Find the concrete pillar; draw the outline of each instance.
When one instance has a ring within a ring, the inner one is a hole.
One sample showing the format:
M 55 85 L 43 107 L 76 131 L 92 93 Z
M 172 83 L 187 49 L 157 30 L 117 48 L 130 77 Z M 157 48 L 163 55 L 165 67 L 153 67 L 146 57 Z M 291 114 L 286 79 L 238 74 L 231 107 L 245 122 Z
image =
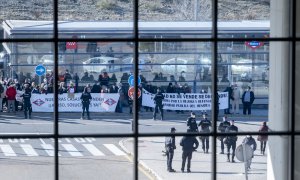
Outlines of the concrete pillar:
M 275 131 L 285 131 L 290 130 L 289 113 L 289 90 L 290 84 L 289 80 L 290 74 L 290 42 L 270 42 L 270 66 L 269 101 L 269 128 Z M 269 136 L 269 141 L 267 169 L 267 176 L 268 180 L 276 180 L 289 179 L 290 158 L 289 153 L 290 141 L 288 136 Z M 289 2 L 285 0 L 272 0 L 271 3 L 270 28 L 271 37 L 288 37 L 290 31 L 289 30 L 290 25 Z

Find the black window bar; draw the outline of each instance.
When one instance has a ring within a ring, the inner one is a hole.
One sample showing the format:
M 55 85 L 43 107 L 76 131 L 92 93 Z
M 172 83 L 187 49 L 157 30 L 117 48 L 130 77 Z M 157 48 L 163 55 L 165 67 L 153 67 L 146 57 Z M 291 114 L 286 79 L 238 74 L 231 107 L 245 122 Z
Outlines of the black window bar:
M 140 42 L 196 42 L 201 41 L 212 42 L 213 46 L 212 47 L 212 93 L 217 94 L 217 66 L 218 42 L 229 42 L 234 41 L 239 42 L 255 40 L 258 41 L 281 42 L 279 41 L 290 42 L 292 46 L 291 51 L 292 57 L 290 61 L 291 65 L 291 82 L 289 102 L 290 102 L 290 112 L 291 131 L 282 131 L 262 133 L 254 132 L 239 132 L 230 135 L 266 135 L 275 136 L 286 135 L 291 138 L 291 144 L 289 152 L 291 156 L 290 161 L 290 179 L 294 180 L 294 175 L 295 159 L 293 158 L 295 154 L 295 136 L 300 134 L 300 132 L 295 130 L 295 78 L 296 42 L 300 41 L 300 37 L 296 37 L 296 0 L 291 0 L 291 36 L 287 37 L 271 38 L 222 38 L 218 37 L 218 29 L 217 25 L 218 21 L 218 0 L 212 0 L 212 38 L 184 38 L 180 39 L 174 38 L 166 38 L 157 40 L 153 38 L 140 38 L 138 30 L 138 17 L 139 13 L 138 0 L 134 0 L 133 21 L 133 38 L 111 38 L 109 39 L 97 38 L 85 40 L 81 39 L 67 39 L 59 38 L 58 31 L 58 0 L 53 0 L 53 38 L 45 39 L 1 39 L 0 42 L 50 42 L 54 43 L 54 75 L 55 73 L 54 81 L 58 83 L 58 46 L 59 42 L 68 41 L 82 42 L 91 41 L 124 42 L 132 41 L 135 44 L 134 49 L 134 57 L 135 61 L 134 70 L 134 83 L 135 95 L 138 91 L 138 60 L 139 52 L 138 48 Z M 45 135 L 41 134 L 34 135 L 20 134 L 0 135 L 0 138 L 8 139 L 9 138 L 29 138 L 33 139 L 42 138 L 54 138 L 54 167 L 55 180 L 59 180 L 59 158 L 58 154 L 59 150 L 58 143 L 59 138 L 75 137 L 94 137 L 98 138 L 121 137 L 130 137 L 134 139 L 134 179 L 138 180 L 138 138 L 143 137 L 157 137 L 170 135 L 170 133 L 139 133 L 138 124 L 139 115 L 137 110 L 138 106 L 138 97 L 134 95 L 134 102 L 133 129 L 133 134 L 115 134 L 59 134 L 58 93 L 58 87 L 54 85 L 54 133 Z M 212 96 L 212 102 L 214 102 L 212 108 L 212 114 L 213 132 L 204 135 L 213 137 L 212 146 L 212 159 L 211 180 L 217 180 L 216 137 L 229 134 L 224 133 L 217 133 L 217 113 L 216 111 L 217 105 L 215 96 Z M 189 136 L 193 136 L 193 133 L 176 133 L 175 136 L 181 136 L 185 135 Z

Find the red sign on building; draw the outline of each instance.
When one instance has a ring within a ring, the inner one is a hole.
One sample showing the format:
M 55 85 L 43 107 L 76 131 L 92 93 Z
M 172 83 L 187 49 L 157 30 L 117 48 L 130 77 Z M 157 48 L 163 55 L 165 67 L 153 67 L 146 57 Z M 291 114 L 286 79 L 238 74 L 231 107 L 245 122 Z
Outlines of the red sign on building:
M 66 49 L 77 49 L 77 42 L 67 42 L 66 45 Z
M 258 48 L 259 48 L 265 44 L 263 42 L 255 41 L 251 41 L 249 42 L 245 42 L 245 45 L 249 47 L 254 50 Z

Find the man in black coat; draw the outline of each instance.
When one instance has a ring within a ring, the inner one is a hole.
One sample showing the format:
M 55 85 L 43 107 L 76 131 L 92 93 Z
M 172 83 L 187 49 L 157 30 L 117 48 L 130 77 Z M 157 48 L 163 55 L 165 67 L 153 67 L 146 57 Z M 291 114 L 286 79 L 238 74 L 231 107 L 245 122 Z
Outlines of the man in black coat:
M 191 165 L 192 153 L 198 148 L 199 144 L 195 136 L 185 136 L 181 139 L 180 144 L 181 147 L 182 145 L 182 161 L 181 172 L 184 172 L 186 160 L 188 160 L 187 165 L 187 172 L 190 173 L 191 171 L 190 169 Z M 187 132 L 192 132 L 189 130 L 187 130 Z
M 28 111 L 29 119 L 31 119 L 31 117 L 32 107 L 30 99 L 31 97 L 31 91 L 28 85 L 26 83 L 25 87 L 24 91 L 26 91 L 20 96 L 23 97 L 23 101 L 24 111 L 25 119 L 27 119 L 28 115 L 27 117 L 27 113 Z
M 84 113 L 86 110 L 88 118 L 90 120 L 89 106 L 92 99 L 91 95 L 88 91 L 87 89 L 89 88 L 85 87 L 83 92 L 80 98 L 82 102 L 82 108 L 83 112 L 82 110 L 81 121 L 84 117 Z
M 201 129 L 200 130 L 201 133 L 210 133 L 211 121 L 208 120 L 205 114 L 203 114 L 203 119 L 199 122 L 198 127 L 199 125 Z M 209 136 L 202 136 L 200 137 L 202 144 L 202 148 L 204 153 L 208 153 L 209 145 Z
M 165 138 L 165 147 L 167 159 L 167 170 L 170 172 L 176 172 L 172 167 L 172 162 L 174 154 L 174 150 L 176 149 L 175 136 L 173 135 L 171 136 L 169 136 Z M 172 134 L 175 133 L 176 129 L 173 127 L 172 126 L 171 131 Z
M 245 116 L 247 111 L 248 111 L 248 115 L 252 114 L 251 113 L 251 107 L 255 99 L 253 91 L 251 91 L 251 87 L 249 85 L 246 90 L 243 94 L 242 97 L 243 109 L 243 113 Z
M 188 130 L 190 130 L 192 132 L 198 132 L 198 128 L 196 120 L 195 116 L 196 118 L 196 114 L 193 112 L 191 112 L 191 116 L 189 118 L 188 116 L 187 123 Z
M 232 157 L 231 162 L 233 163 L 235 162 L 234 158 L 235 156 L 236 142 L 238 138 L 237 135 L 230 135 L 232 136 L 227 136 L 225 141 L 227 145 L 227 162 L 230 162 L 230 149 L 232 149 Z M 234 124 L 234 120 L 231 120 L 230 123 L 231 125 L 230 126 L 226 128 L 225 132 L 228 133 L 237 133 L 238 131 L 237 125 L 236 127 Z
M 159 109 L 161 116 L 161 120 L 163 120 L 163 106 L 162 102 L 164 98 L 163 94 L 162 93 L 160 87 L 159 89 L 158 87 L 157 92 L 154 97 L 154 100 L 155 106 L 153 114 L 153 120 L 156 120 L 156 114 L 158 111 Z
M 228 121 L 227 116 L 224 116 L 223 119 L 223 121 L 219 124 L 218 129 L 219 132 L 224 133 L 225 133 L 226 128 L 230 126 L 230 122 Z M 217 138 L 221 141 L 221 150 L 220 154 L 224 154 L 224 142 L 225 136 L 221 136 Z

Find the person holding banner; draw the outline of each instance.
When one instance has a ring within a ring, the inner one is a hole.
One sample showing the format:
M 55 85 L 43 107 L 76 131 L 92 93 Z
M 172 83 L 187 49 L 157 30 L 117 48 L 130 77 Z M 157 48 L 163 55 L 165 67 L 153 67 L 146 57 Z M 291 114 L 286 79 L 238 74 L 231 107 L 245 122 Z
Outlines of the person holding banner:
M 82 102 L 82 111 L 81 120 L 85 119 L 84 118 L 84 113 L 86 109 L 87 117 L 88 115 L 88 120 L 90 120 L 89 108 L 90 102 L 92 99 L 91 95 L 88 91 L 88 89 L 89 88 L 85 87 L 83 92 L 80 98 Z
M 159 109 L 161 116 L 161 120 L 163 120 L 163 106 L 162 102 L 164 98 L 164 97 L 162 93 L 160 88 L 158 88 L 153 100 L 154 100 L 155 106 L 154 112 L 153 115 L 153 120 L 156 120 L 156 114 L 158 111 Z

